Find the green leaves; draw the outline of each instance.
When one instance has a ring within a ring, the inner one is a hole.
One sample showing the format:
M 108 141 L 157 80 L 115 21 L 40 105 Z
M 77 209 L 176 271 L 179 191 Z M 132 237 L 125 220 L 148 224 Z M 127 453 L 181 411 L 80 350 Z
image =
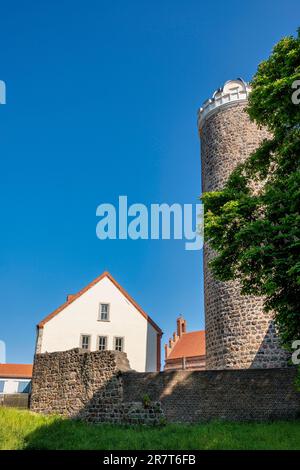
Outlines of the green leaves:
M 274 47 L 273 52 L 269 59 L 261 63 L 251 83 L 252 89 L 249 100 L 249 106 L 248 111 L 251 119 L 260 125 L 264 126 L 273 133 L 275 137 L 280 133 L 292 128 L 300 122 L 300 108 L 294 105 L 291 98 L 293 92 L 292 85 L 296 79 L 300 79 L 300 37 L 298 32 L 298 37 L 291 37 L 284 38 Z

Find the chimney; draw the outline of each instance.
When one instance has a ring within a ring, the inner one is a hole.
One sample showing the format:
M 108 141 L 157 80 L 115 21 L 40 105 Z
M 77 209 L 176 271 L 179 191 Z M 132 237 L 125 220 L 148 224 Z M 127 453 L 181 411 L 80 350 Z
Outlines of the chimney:
M 66 301 L 67 299 L 67 302 L 73 299 L 75 296 L 74 294 L 68 294 L 67 297 Z
M 184 316 L 179 316 L 177 319 L 177 334 L 180 338 L 182 335 L 182 334 L 186 332 L 186 320 L 182 317 Z

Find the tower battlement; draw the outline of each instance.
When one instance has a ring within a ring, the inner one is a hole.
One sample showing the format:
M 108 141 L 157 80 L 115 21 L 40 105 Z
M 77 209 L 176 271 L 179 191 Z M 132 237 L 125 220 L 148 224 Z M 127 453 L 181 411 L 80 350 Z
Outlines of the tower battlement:
M 198 112 L 198 127 L 200 131 L 202 127 L 206 118 L 211 115 L 215 112 L 221 107 L 230 106 L 239 102 L 246 102 L 251 88 L 247 82 L 240 78 L 233 80 L 229 80 L 225 82 L 225 84 L 214 92 L 211 98 L 207 99 L 199 109 Z

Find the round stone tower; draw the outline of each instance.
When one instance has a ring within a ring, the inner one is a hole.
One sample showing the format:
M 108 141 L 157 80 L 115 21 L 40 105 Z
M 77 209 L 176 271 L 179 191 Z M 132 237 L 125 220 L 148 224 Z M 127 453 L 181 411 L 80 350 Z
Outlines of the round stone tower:
M 208 265 L 214 255 L 212 250 L 205 243 L 204 250 L 204 277 L 205 299 L 206 343 L 206 369 L 261 368 L 283 367 L 287 366 L 287 354 L 280 349 L 274 326 L 271 320 L 272 316 L 263 312 L 263 303 L 260 298 L 241 295 L 239 285 L 236 281 L 223 283 L 214 279 Z M 268 135 L 266 130 L 257 128 L 255 124 L 251 122 L 245 109 L 250 88 L 242 79 L 228 81 L 214 93 L 211 99 L 207 100 L 199 110 L 198 125 L 201 141 L 202 179 L 202 192 L 213 191 L 222 188 L 228 177 L 236 165 L 244 161 L 259 145 Z

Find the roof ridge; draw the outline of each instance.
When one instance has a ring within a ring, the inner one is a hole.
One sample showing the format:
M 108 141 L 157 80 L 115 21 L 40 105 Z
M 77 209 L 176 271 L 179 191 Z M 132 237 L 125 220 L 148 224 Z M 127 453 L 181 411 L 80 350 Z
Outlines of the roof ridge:
M 80 290 L 69 299 L 48 315 L 42 321 L 38 323 L 37 327 L 40 329 L 44 327 L 45 323 L 49 322 L 51 319 L 57 315 L 67 307 L 104 278 L 107 277 L 115 286 L 129 301 L 142 315 L 153 327 L 161 336 L 163 333 L 159 327 L 144 311 L 139 305 L 127 292 L 114 278 L 108 271 L 104 271 L 101 275 L 97 277 L 86 286 Z

